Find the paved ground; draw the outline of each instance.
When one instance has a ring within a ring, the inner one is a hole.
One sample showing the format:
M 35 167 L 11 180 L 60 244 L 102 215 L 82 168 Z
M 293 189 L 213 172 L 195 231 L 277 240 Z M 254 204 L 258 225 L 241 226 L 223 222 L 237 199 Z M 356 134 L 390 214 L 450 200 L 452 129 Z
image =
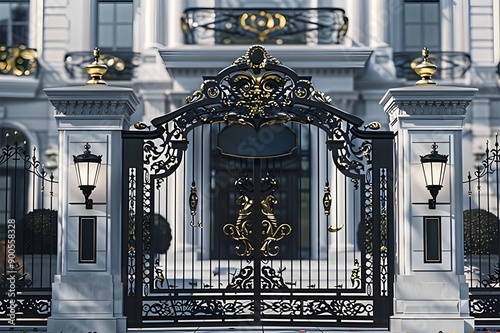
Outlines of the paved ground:
M 179 329 L 164 331 L 170 333 L 215 333 L 219 332 L 236 333 L 324 333 L 381 333 L 388 332 L 387 330 L 359 329 L 350 329 L 307 327 L 262 327 L 244 327 L 200 328 Z M 139 330 L 130 330 L 127 332 L 139 333 L 148 332 L 147 328 Z M 157 330 L 156 332 L 161 332 Z
M 382 329 L 378 330 L 374 329 L 370 329 L 352 328 L 353 329 L 340 328 L 300 327 L 237 327 L 205 328 L 196 328 L 198 327 L 179 329 L 146 329 L 128 330 L 127 333 L 210 333 L 283 333 L 389 333 L 389 331 Z M 33 327 L 16 327 L 0 326 L 0 332 L 23 333 L 46 332 L 46 327 L 34 330 Z M 490 328 L 484 328 L 476 327 L 476 333 L 500 333 L 500 327 Z M 73 333 L 71 332 L 63 332 L 66 333 Z
M 159 329 L 148 329 L 132 330 L 126 331 L 132 333 L 163 333 L 161 332 L 170 333 L 216 333 L 220 332 L 229 333 L 324 333 L 388 333 L 388 330 L 358 329 L 342 329 L 310 327 L 301 328 L 299 327 L 295 328 L 285 327 L 243 327 L 199 328 L 193 327 L 195 328 L 175 329 L 167 329 L 163 330 Z M 22 328 L 11 328 L 4 326 L 0 327 L 0 332 L 23 333 L 42 332 L 46 332 L 46 327 L 34 330 L 28 327 Z
M 193 328 L 161 330 L 157 329 L 150 329 L 132 330 L 126 331 L 132 333 L 216 333 L 220 332 L 235 333 L 324 333 L 388 333 L 387 329 L 379 331 L 373 330 L 352 329 L 352 330 L 328 328 L 310 327 L 303 328 L 297 327 L 290 328 L 290 327 L 225 327 L 202 328 L 193 327 Z M 46 332 L 46 326 L 35 330 L 31 327 L 19 328 L 11 328 L 3 326 L 4 327 L 0 327 L 0 332 L 23 333 Z

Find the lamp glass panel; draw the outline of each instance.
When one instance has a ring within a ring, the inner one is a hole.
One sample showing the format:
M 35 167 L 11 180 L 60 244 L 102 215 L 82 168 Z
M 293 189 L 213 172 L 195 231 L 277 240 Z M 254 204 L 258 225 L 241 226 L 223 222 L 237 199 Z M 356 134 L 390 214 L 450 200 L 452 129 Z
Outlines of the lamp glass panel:
M 98 174 L 100 167 L 99 163 L 91 162 L 87 162 L 82 164 L 85 165 L 85 170 L 81 171 L 85 171 L 84 182 L 86 182 L 87 183 L 83 185 L 88 185 L 95 186 L 97 181 Z
M 422 163 L 423 172 L 426 185 L 432 185 L 432 177 L 431 179 L 432 170 L 431 163 Z
M 98 179 L 99 175 L 100 169 L 101 164 L 99 163 L 91 163 L 92 165 L 92 167 L 95 171 L 94 176 L 93 183 L 92 185 L 96 186 L 97 184 Z
M 431 177 L 430 182 L 431 180 L 431 185 L 439 185 L 440 175 L 441 167 L 441 163 L 437 162 L 433 162 L 429 163 L 431 167 Z
M 78 185 L 81 186 L 82 184 L 81 173 L 80 164 L 83 164 L 81 163 L 74 163 L 76 172 Z
M 439 185 L 442 185 L 444 181 L 444 179 L 446 168 L 446 163 L 441 163 L 441 169 L 440 176 Z

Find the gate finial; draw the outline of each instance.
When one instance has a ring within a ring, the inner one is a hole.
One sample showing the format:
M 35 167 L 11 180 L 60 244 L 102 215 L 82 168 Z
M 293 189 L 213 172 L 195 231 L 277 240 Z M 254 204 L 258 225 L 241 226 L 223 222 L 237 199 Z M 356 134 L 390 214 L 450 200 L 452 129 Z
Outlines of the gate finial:
M 107 84 L 102 78 L 106 72 L 107 72 L 108 68 L 107 66 L 103 64 L 99 64 L 100 51 L 96 46 L 93 52 L 94 60 L 95 61 L 91 64 L 86 66 L 85 69 L 87 73 L 91 76 L 90 80 L 86 82 L 86 85 L 107 85 Z
M 272 56 L 268 54 L 267 50 L 261 45 L 251 45 L 245 54 L 234 61 L 233 64 L 237 65 L 242 63 L 247 65 L 251 68 L 265 68 L 266 64 L 270 63 L 275 64 L 282 64 L 279 60 Z
M 415 83 L 415 85 L 436 85 L 436 83 L 431 80 L 432 75 L 436 72 L 437 66 L 431 62 L 428 61 L 429 53 L 427 47 L 423 47 L 422 53 L 423 61 L 419 64 L 415 66 L 415 61 L 410 65 L 414 70 L 421 78 L 420 80 Z

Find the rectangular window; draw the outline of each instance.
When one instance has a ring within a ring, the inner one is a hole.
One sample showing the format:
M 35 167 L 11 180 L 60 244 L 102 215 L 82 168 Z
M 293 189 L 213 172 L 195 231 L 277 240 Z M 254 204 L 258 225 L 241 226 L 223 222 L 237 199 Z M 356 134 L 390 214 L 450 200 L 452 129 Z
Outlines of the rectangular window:
M 404 7 L 404 51 L 416 51 L 420 50 L 424 47 L 426 47 L 432 52 L 440 51 L 441 47 L 440 18 L 441 16 L 439 0 L 405 0 Z
M 29 0 L 7 1 L 0 0 L 0 45 L 15 46 L 24 45 L 28 45 L 29 39 Z
M 130 0 L 116 1 L 98 0 L 97 5 L 97 24 L 98 28 L 96 32 L 97 33 L 96 44 L 99 48 L 113 51 L 128 50 L 132 50 L 133 44 L 133 2 Z

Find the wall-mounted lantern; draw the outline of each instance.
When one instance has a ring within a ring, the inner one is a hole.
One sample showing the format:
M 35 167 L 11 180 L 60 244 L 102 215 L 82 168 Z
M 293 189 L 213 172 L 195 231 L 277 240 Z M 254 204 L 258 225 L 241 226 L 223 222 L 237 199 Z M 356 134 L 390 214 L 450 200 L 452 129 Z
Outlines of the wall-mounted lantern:
M 431 153 L 420 157 L 420 161 L 422 165 L 426 186 L 430 193 L 433 199 L 429 199 L 429 209 L 436 209 L 436 198 L 438 194 L 442 187 L 444 179 L 447 161 L 448 161 L 448 155 L 443 155 L 439 154 L 437 150 L 438 146 L 435 142 L 431 147 L 432 149 Z
M 97 155 L 91 153 L 90 148 L 91 147 L 89 143 L 84 144 L 84 153 L 76 156 L 73 155 L 73 159 L 75 166 L 78 184 L 79 187 L 83 194 L 85 198 L 85 209 L 93 209 L 93 200 L 89 198 L 92 191 L 96 188 L 96 184 L 98 179 L 100 168 L 102 160 L 102 155 L 97 156 Z

